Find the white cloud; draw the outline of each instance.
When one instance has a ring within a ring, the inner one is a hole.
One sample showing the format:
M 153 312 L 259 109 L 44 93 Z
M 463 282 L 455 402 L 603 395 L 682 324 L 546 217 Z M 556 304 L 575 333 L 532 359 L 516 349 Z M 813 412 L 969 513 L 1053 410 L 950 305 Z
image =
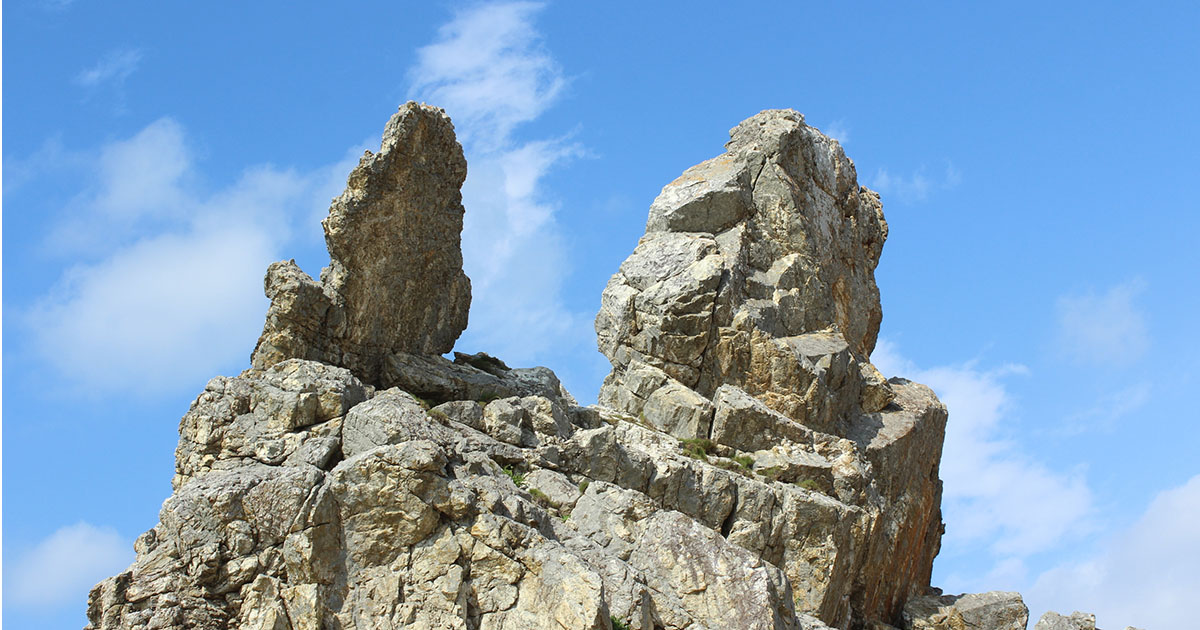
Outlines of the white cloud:
M 1056 305 L 1057 327 L 1057 341 L 1060 351 L 1078 362 L 1102 365 L 1117 365 L 1138 361 L 1149 348 L 1149 336 L 1144 316 L 1134 301 L 1144 289 L 1144 283 L 1138 278 L 1112 287 L 1102 294 L 1091 292 L 1080 295 L 1065 295 L 1058 298 Z
M 470 167 L 462 195 L 466 211 L 463 236 L 464 266 L 473 283 L 470 326 L 457 345 L 470 351 L 485 350 L 519 366 L 546 359 L 546 353 L 591 344 L 590 318 L 569 312 L 562 304 L 561 289 L 569 268 L 562 234 L 554 218 L 558 208 L 545 192 L 542 180 L 551 169 L 583 151 L 563 137 L 520 142 L 513 135 L 517 126 L 535 120 L 555 102 L 566 82 L 556 62 L 541 46 L 541 37 L 531 21 L 543 5 L 526 2 L 484 4 L 460 13 L 440 30 L 436 42 L 418 51 L 419 64 L 410 71 L 413 95 L 445 108 L 454 121 Z
M 1023 573 L 1024 560 L 1034 554 L 1049 551 L 1067 539 L 1088 532 L 1088 518 L 1094 511 L 1091 491 L 1078 471 L 1066 475 L 1026 455 L 1006 434 L 1005 429 L 1013 412 L 1013 402 L 1003 381 L 1006 376 L 1028 372 L 1023 366 L 1013 365 L 985 371 L 971 363 L 923 369 L 904 359 L 890 342 L 881 339 L 872 358 L 881 371 L 890 376 L 899 374 L 930 386 L 950 410 L 940 472 L 944 483 L 943 509 L 946 526 L 941 559 L 953 562 L 956 557 L 975 554 L 986 545 L 992 568 L 986 572 L 1009 583 Z M 943 586 L 955 592 L 998 588 L 985 578 L 951 575 Z
M 1024 595 L 1032 613 L 1039 616 L 1048 608 L 1064 614 L 1076 609 L 1096 613 L 1098 627 L 1115 628 L 1130 626 L 1153 629 L 1185 628 L 1195 626 L 1195 615 L 1192 604 L 1200 590 L 1200 573 L 1195 569 L 1200 551 L 1200 474 L 1179 487 L 1160 492 L 1139 519 L 1129 528 L 1099 545 L 1094 555 L 1082 561 L 1063 565 L 1043 573 Z
M 130 49 L 114 50 L 108 54 L 93 66 L 80 72 L 74 79 L 75 83 L 84 87 L 95 87 L 104 83 L 110 83 L 119 84 L 124 82 L 137 68 L 142 58 L 142 51 Z M 58 2 L 63 7 L 67 6 L 70 2 Z
M 531 2 L 499 2 L 480 5 L 458 13 L 453 20 L 439 29 L 437 41 L 418 50 L 418 64 L 410 72 L 413 92 L 446 109 L 455 121 L 461 140 L 481 151 L 498 151 L 510 145 L 512 131 L 517 125 L 537 119 L 556 99 L 566 82 L 556 62 L 541 46 L 541 38 L 531 21 L 543 4 Z
M 880 193 L 885 202 L 890 198 L 904 204 L 914 204 L 926 201 L 933 191 L 951 189 L 961 184 L 961 172 L 949 162 L 941 179 L 926 174 L 926 169 L 922 167 L 908 176 L 894 174 L 883 168 L 879 168 L 869 187 Z
M 215 373 L 245 365 L 267 308 L 261 281 L 267 265 L 278 258 L 292 238 L 296 221 L 314 217 L 313 205 L 324 208 L 341 187 L 350 165 L 346 161 L 305 174 L 264 166 L 249 167 L 236 182 L 216 191 L 201 191 L 189 183 L 197 178 L 182 126 L 167 118 L 152 123 L 129 139 L 115 141 L 97 151 L 91 176 L 96 184 L 76 198 L 67 215 L 52 231 L 50 246 L 75 261 L 26 314 L 39 355 L 62 374 L 71 388 L 84 393 L 154 395 L 182 388 L 196 388 Z M 316 222 L 303 231 L 320 234 Z M 341 172 L 340 180 L 329 175 L 334 169 Z
M 850 140 L 849 128 L 843 120 L 839 119 L 831 122 L 828 126 L 821 130 L 824 134 L 836 140 L 843 145 L 847 144 Z
M 85 602 L 89 590 L 99 581 L 124 570 L 134 559 L 132 544 L 110 527 L 96 527 L 84 521 L 59 529 L 22 556 L 5 571 L 5 602 L 28 607 L 41 607 Z

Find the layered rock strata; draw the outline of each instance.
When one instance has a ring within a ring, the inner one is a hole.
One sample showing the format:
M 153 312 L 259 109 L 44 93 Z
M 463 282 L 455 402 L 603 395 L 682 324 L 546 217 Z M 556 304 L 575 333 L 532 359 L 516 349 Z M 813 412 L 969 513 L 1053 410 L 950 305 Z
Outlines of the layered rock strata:
M 249 371 L 211 380 L 181 421 L 173 494 L 164 504 L 157 525 L 137 539 L 135 564 L 94 588 L 89 601 L 90 628 L 390 629 L 395 628 L 658 630 L 936 627 L 945 620 L 1008 619 L 1015 607 L 967 597 L 924 600 L 941 533 L 939 464 L 947 411 L 927 387 L 901 379 L 884 380 L 869 362 L 881 314 L 873 274 L 886 233 L 878 197 L 856 183 L 853 165 L 836 145 L 792 111 L 765 111 L 735 128 L 725 154 L 686 171 L 652 205 L 646 235 L 606 288 L 596 328 L 601 349 L 614 364 L 598 406 L 579 406 L 548 368 L 514 368 L 482 353 L 443 358 L 466 323 L 469 285 L 461 270 L 459 192 L 465 167 L 449 121 L 440 110 L 409 103 L 388 123 L 381 152 L 364 157 L 324 223 L 332 261 L 318 284 L 291 263 L 272 264 L 265 284 L 272 303 Z

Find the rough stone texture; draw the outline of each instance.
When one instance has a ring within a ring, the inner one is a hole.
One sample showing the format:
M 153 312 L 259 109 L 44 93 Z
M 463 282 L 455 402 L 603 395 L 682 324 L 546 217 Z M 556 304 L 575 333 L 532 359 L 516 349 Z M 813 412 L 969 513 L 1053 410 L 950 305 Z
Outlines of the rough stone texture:
M 980 594 L 967 594 L 955 596 L 934 595 L 911 599 L 904 607 L 903 618 L 903 630 L 1025 630 L 1028 622 L 1028 610 L 1019 593 L 994 591 Z
M 800 113 L 769 109 L 734 127 L 724 154 L 691 168 L 665 187 L 650 208 L 646 234 L 605 288 L 596 327 L 600 349 L 614 366 L 600 393 L 600 403 L 681 439 L 709 439 L 731 456 L 741 454 L 772 478 L 829 494 L 827 506 L 802 508 L 739 486 L 738 506 L 725 527 L 728 539 L 761 554 L 786 572 L 797 595 L 797 606 L 836 626 L 895 621 L 908 597 L 925 592 L 941 538 L 939 460 L 947 415 L 931 391 L 906 381 L 887 381 L 867 360 L 878 334 L 881 310 L 873 273 L 888 231 L 877 194 L 857 185 L 854 166 L 836 142 L 805 124 Z M 785 517 L 783 529 L 767 529 L 753 519 L 771 520 L 770 509 L 801 510 Z
M 797 420 L 830 423 L 847 413 L 845 406 L 857 406 L 865 381 L 874 386 L 862 399 L 869 412 L 883 409 L 889 397 L 881 379 L 858 373 L 874 346 L 882 313 L 873 274 L 888 230 L 877 194 L 857 185 L 854 166 L 837 143 L 804 123 L 803 115 L 791 110 L 767 110 L 733 128 L 726 153 L 692 168 L 664 188 L 651 207 L 645 236 L 606 287 L 596 325 L 601 348 L 615 368 L 605 390 L 611 390 L 631 363 L 649 364 L 707 397 L 723 384 L 737 384 Z
M 606 288 L 596 327 L 601 348 L 614 364 L 597 406 L 581 407 L 547 368 L 513 368 L 483 353 L 442 357 L 464 326 L 469 295 L 458 246 L 464 165 L 448 119 L 438 110 L 408 103 L 389 123 L 380 153 L 363 158 L 324 224 L 333 262 L 318 284 L 289 262 L 272 264 L 265 282 L 272 306 L 250 370 L 210 381 L 181 421 L 173 494 L 163 505 L 157 525 L 137 539 L 134 565 L 94 587 L 88 602 L 89 628 L 320 630 L 328 629 L 603 630 L 622 625 L 638 630 L 1024 629 L 1027 612 L 1016 594 L 926 595 L 941 535 L 939 461 L 948 414 L 931 390 L 903 379 L 886 380 L 868 361 L 881 316 L 873 275 L 886 230 L 876 195 L 856 185 L 853 166 L 837 146 L 790 111 L 765 111 L 735 128 L 725 154 L 688 170 L 654 201 L 642 242 Z M 1047 615 L 1038 629 L 1077 620 Z
M 1033 630 L 1096 630 L 1095 615 L 1076 611 L 1068 616 L 1063 615 L 1049 610 L 1035 625 Z
M 378 153 L 367 152 L 349 176 L 346 190 L 333 201 L 323 225 L 331 260 L 317 284 L 291 261 L 271 264 L 264 285 L 271 303 L 263 333 L 251 357 L 254 367 L 265 368 L 288 358 L 308 359 L 345 367 L 369 383 L 378 384 L 386 358 L 397 352 L 438 355 L 449 352 L 467 323 L 471 285 L 463 271 L 460 244 L 463 213 L 460 190 L 466 175 L 466 163 L 449 119 L 441 109 L 408 102 L 388 121 Z

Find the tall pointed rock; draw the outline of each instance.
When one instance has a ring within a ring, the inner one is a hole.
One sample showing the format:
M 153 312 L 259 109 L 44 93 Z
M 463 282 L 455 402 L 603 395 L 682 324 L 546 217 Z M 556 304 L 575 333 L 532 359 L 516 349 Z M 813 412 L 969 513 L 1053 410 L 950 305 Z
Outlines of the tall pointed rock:
M 460 241 L 464 211 L 460 191 L 466 175 L 466 163 L 451 122 L 442 109 L 410 102 L 403 105 L 387 124 L 379 152 L 367 152 L 350 175 L 346 190 L 334 200 L 323 226 L 331 260 L 317 284 L 291 261 L 271 264 L 264 284 L 272 301 L 262 335 L 251 357 L 255 368 L 266 368 L 292 357 L 313 360 L 348 368 L 367 382 L 377 383 L 385 359 L 396 353 L 439 355 L 450 351 L 467 324 L 471 284 L 463 271 Z

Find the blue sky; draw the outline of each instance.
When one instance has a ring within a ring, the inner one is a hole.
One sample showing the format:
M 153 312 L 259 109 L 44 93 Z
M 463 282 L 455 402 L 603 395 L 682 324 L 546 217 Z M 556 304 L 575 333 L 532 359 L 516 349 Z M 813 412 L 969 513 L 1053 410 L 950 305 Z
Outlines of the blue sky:
M 9 628 L 80 628 L 88 587 L 132 560 L 131 541 L 154 524 L 169 487 L 179 418 L 210 376 L 244 370 L 267 305 L 260 286 L 267 263 L 293 257 L 314 276 L 327 259 L 318 223 L 361 151 L 377 143 L 387 117 L 409 97 L 443 106 L 455 121 L 469 161 L 463 255 L 475 289 L 470 325 L 457 348 L 494 353 L 513 365 L 548 364 L 581 400 L 593 400 L 608 363 L 596 352 L 592 324 L 601 290 L 643 231 L 647 208 L 661 187 L 689 166 L 720 153 L 729 127 L 764 108 L 792 107 L 842 142 L 863 183 L 881 192 L 891 232 L 878 272 L 885 314 L 876 362 L 885 371 L 931 384 L 951 409 L 944 464 L 946 534 L 934 582 L 950 591 L 1021 590 L 1033 611 L 1096 611 L 1101 627 L 1183 628 L 1185 604 L 1200 590 L 1200 463 L 1196 312 L 1200 311 L 1198 219 L 1200 11 L 1191 3 L 939 3 L 782 3 L 731 10 L 723 3 L 375 3 L 254 3 L 244 6 L 13 0 L 3 10 L 3 620 Z

